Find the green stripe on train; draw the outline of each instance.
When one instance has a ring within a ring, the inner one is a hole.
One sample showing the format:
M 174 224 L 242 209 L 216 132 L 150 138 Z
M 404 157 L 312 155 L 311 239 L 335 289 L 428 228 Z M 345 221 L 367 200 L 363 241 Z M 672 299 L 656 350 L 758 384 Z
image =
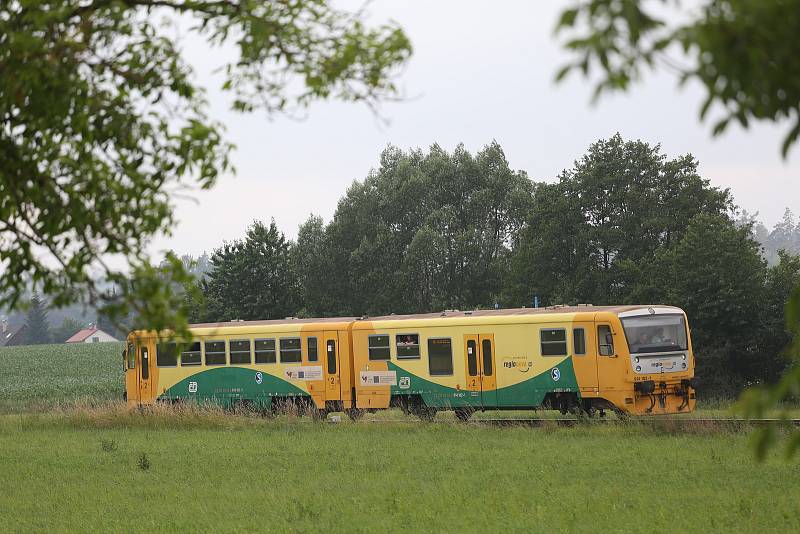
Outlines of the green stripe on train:
M 158 398 L 169 400 L 177 399 L 201 401 L 214 401 L 223 405 L 229 405 L 238 400 L 250 400 L 265 407 L 270 407 L 273 397 L 308 396 L 308 393 L 287 381 L 268 373 L 247 368 L 235 367 L 221 367 L 205 370 L 187 377 L 169 388 Z
M 552 392 L 573 392 L 581 396 L 575 375 L 571 358 L 567 358 L 557 365 L 538 375 L 511 386 L 503 387 L 485 394 L 443 386 L 409 372 L 389 361 L 389 369 L 397 372 L 397 384 L 390 387 L 392 396 L 419 394 L 427 406 L 443 408 L 458 407 L 482 407 L 486 408 L 503 407 L 517 407 L 522 408 L 537 407 L 541 405 L 546 394 Z

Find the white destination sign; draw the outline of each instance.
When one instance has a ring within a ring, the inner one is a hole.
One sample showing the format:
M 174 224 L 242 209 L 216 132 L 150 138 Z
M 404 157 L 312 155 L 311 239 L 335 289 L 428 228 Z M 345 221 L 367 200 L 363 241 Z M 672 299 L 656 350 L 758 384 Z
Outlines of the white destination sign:
M 289 380 L 312 381 L 323 380 L 322 366 L 294 366 L 292 367 L 288 367 L 284 369 L 284 377 Z
M 363 386 L 380 386 L 387 385 L 391 386 L 397 384 L 396 371 L 360 371 L 360 384 Z

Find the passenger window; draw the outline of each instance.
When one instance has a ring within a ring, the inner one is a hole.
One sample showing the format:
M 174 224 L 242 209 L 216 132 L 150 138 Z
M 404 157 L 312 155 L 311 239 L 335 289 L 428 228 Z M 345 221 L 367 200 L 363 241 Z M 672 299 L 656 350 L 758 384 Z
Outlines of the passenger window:
M 574 328 L 573 331 L 573 347 L 575 355 L 585 355 L 586 353 L 585 334 L 585 330 L 582 328 Z
M 281 338 L 279 342 L 280 346 L 280 359 L 281 363 L 301 363 L 301 338 Z
M 307 340 L 307 356 L 309 362 L 317 362 L 318 360 L 317 341 L 317 337 L 308 337 Z
M 451 338 L 434 338 L 428 340 L 429 373 L 433 376 L 449 375 L 453 375 L 452 348 Z
M 614 355 L 613 336 L 609 325 L 598 325 L 598 336 L 599 354 L 602 356 L 610 356 Z
M 201 344 L 198 340 L 197 341 L 184 345 L 181 354 L 181 366 L 197 366 L 201 365 Z
M 277 362 L 276 358 L 275 339 L 255 339 L 255 364 L 272 364 Z
M 477 376 L 478 372 L 477 365 L 476 342 L 473 340 L 467 340 L 467 352 L 468 372 L 469 376 Z
M 129 344 L 128 345 L 128 368 L 130 369 L 134 369 L 135 367 L 135 360 L 136 362 L 135 355 L 135 349 L 134 345 L 131 343 Z
M 141 357 L 142 361 L 141 372 L 141 379 L 145 380 L 149 379 L 149 356 L 147 347 L 141 347 Z
M 335 341 L 329 340 L 327 343 L 327 356 L 328 374 L 336 374 L 337 370 L 337 363 L 335 347 Z
M 230 358 L 230 364 L 244 364 L 249 365 L 251 362 L 251 343 L 249 339 L 243 340 L 232 340 L 229 342 Z
M 395 337 L 396 341 L 397 359 L 405 359 L 420 358 L 419 335 L 417 334 L 397 334 Z
M 390 358 L 389 336 L 384 334 L 379 335 L 370 335 L 368 341 L 369 360 L 389 360 Z
M 542 356 L 567 356 L 566 330 L 562 328 L 559 329 L 541 329 L 540 332 L 541 352 Z
M 489 339 L 484 339 L 482 342 L 483 370 L 484 376 L 492 376 L 493 372 L 492 357 L 492 341 Z
M 174 342 L 169 342 L 167 343 L 159 343 L 157 346 L 157 367 L 177 367 L 177 344 Z
M 219 341 L 205 341 L 205 362 L 207 366 L 214 365 L 226 365 L 226 361 L 225 340 Z

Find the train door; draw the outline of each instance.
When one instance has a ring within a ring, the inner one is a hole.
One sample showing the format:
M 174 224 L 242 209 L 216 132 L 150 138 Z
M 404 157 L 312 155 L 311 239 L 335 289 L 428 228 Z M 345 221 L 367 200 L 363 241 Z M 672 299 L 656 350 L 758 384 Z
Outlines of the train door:
M 125 352 L 126 363 L 125 380 L 125 390 L 128 401 L 139 401 L 139 387 L 137 357 L 137 346 L 133 343 L 128 343 Z
M 341 388 L 338 337 L 336 331 L 329 331 L 324 333 L 325 359 L 323 363 L 325 379 L 326 395 L 326 400 L 341 400 Z
M 493 407 L 497 405 L 495 356 L 494 343 L 494 338 L 492 334 L 482 334 L 478 335 L 464 335 L 467 378 L 467 390 L 472 393 L 479 393 L 482 407 Z
M 597 363 L 598 385 L 600 391 L 605 390 L 616 390 L 622 387 L 622 379 L 626 374 L 626 366 L 629 365 L 623 358 L 619 358 L 619 348 L 617 345 L 620 341 L 611 324 L 603 322 L 598 322 L 595 329 L 597 337 Z
M 141 402 L 148 402 L 152 397 L 152 368 L 154 355 L 151 350 L 150 343 L 145 342 L 138 345 L 139 361 L 139 371 L 138 375 L 139 385 L 139 398 Z
M 595 323 L 590 321 L 585 322 L 574 322 L 572 328 L 572 362 L 576 378 L 582 395 L 590 395 L 598 392 L 598 378 L 597 359 L 598 347 L 596 340 Z

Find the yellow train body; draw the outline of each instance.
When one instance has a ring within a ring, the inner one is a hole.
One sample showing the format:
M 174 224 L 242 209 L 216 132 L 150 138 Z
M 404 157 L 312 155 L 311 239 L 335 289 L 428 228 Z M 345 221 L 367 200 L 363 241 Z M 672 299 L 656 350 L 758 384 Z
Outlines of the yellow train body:
M 379 317 L 220 323 L 191 326 L 194 343 L 170 346 L 152 332 L 132 332 L 126 350 L 126 395 L 130 404 L 148 404 L 158 401 L 212 401 L 226 405 L 247 404 L 269 409 L 281 402 L 303 403 L 318 411 L 345 410 L 352 414 L 395 406 L 427 418 L 439 410 L 454 410 L 460 418 L 475 410 L 555 408 L 562 411 L 589 412 L 608 409 L 634 415 L 691 412 L 695 406 L 694 359 L 686 316 L 679 308 L 664 306 L 628 306 L 606 307 L 579 306 L 536 309 L 493 310 Z

